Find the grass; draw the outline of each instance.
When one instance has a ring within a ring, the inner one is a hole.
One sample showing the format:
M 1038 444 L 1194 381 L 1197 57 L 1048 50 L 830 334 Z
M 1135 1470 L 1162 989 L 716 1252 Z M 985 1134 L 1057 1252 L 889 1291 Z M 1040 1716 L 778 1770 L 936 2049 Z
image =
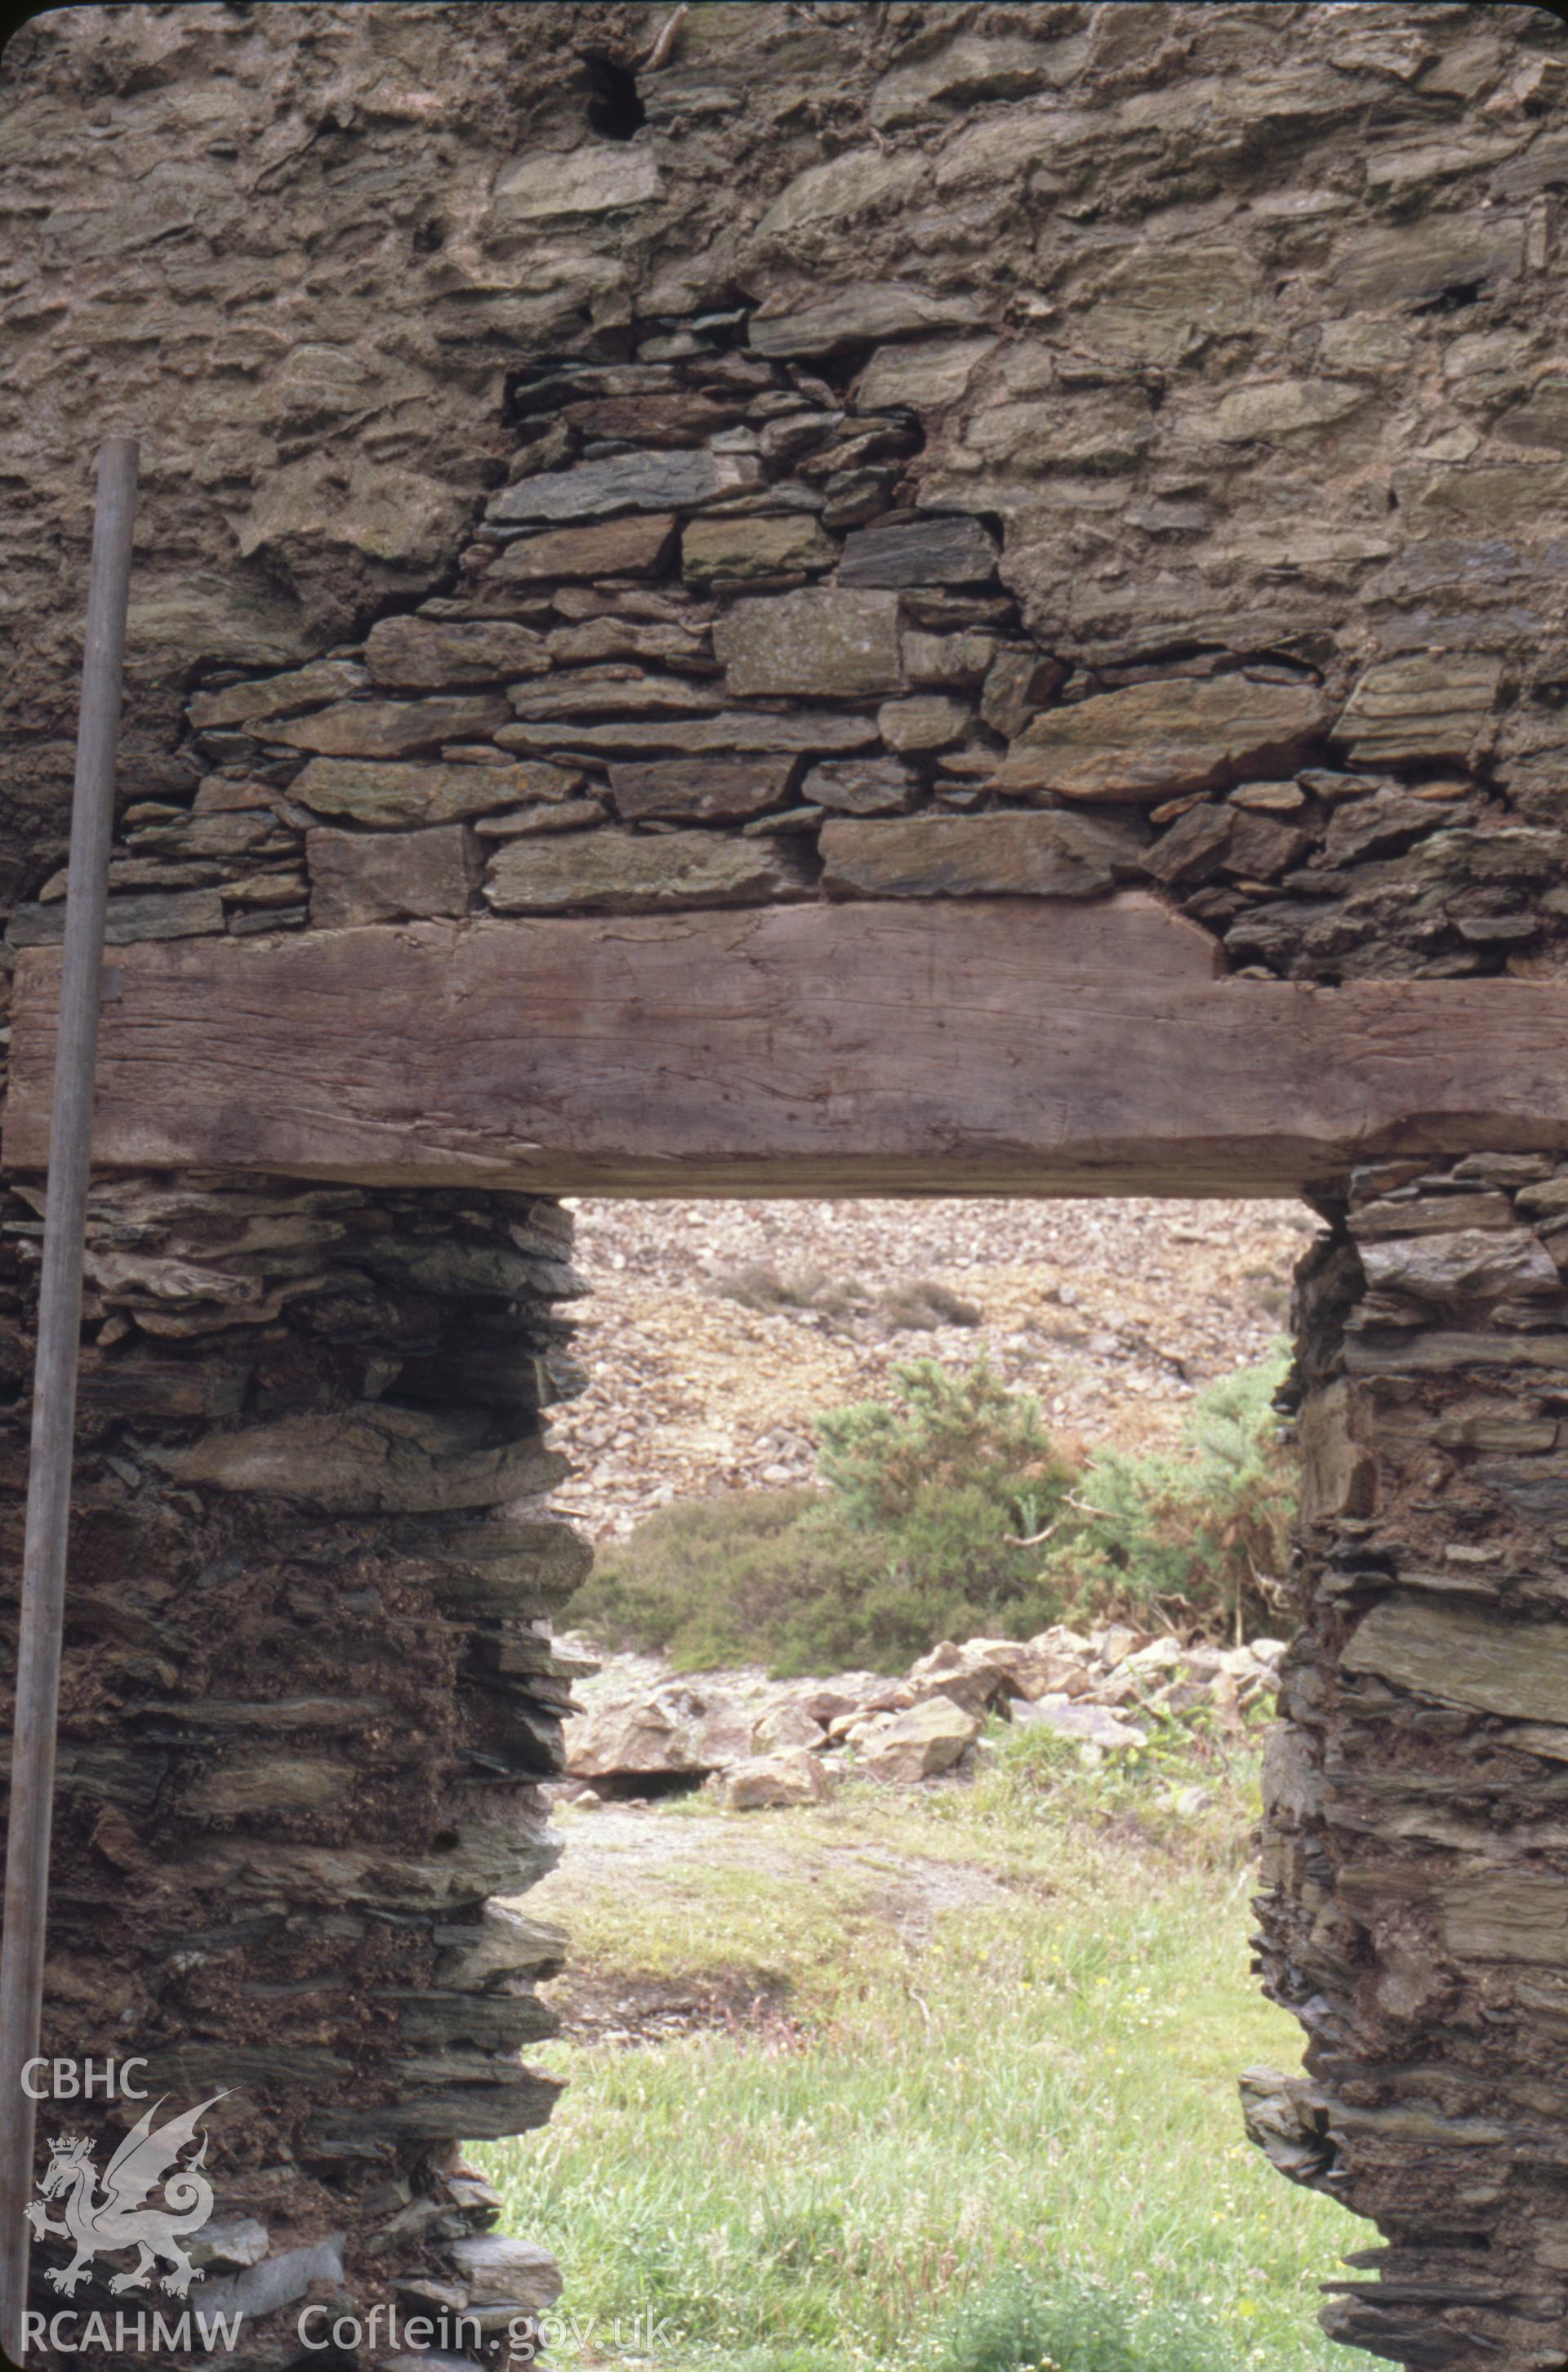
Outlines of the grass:
M 1297 2064 L 1297 2029 L 1258 1994 L 1247 1969 L 1247 1833 L 1255 1812 L 1253 1749 L 1173 1732 L 1129 1767 L 1086 1761 L 1080 1748 L 1036 1731 L 997 1734 L 975 1784 L 903 1792 L 851 1783 L 826 1808 L 729 1819 L 694 1799 L 644 1818 L 696 1850 L 628 1885 L 576 1815 L 553 1902 L 597 1973 L 703 1977 L 742 1971 L 788 2010 L 639 2048 L 550 2045 L 543 2055 L 575 2079 L 547 2134 L 475 2151 L 506 2197 L 506 2227 L 552 2246 L 568 2273 L 563 2309 L 599 2336 L 555 2345 L 563 2366 L 638 2363 L 666 2372 L 1317 2372 L 1330 2354 L 1315 2327 L 1316 2285 L 1368 2231 L 1328 2201 L 1287 2187 L 1243 2141 L 1234 2077 L 1249 2063 Z M 1333 2351 L 1345 2372 L 1371 2359 Z M 572 1843 L 588 1848 L 574 1879 Z

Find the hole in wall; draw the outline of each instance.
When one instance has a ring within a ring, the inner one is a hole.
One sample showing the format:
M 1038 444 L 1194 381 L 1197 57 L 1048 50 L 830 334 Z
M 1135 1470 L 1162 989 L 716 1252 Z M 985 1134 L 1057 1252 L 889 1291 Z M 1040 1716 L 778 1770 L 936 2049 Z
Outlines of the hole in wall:
M 589 91 L 586 110 L 588 126 L 598 137 L 617 141 L 629 141 L 646 121 L 646 110 L 637 87 L 635 75 L 631 69 L 604 55 L 596 53 L 584 60 Z

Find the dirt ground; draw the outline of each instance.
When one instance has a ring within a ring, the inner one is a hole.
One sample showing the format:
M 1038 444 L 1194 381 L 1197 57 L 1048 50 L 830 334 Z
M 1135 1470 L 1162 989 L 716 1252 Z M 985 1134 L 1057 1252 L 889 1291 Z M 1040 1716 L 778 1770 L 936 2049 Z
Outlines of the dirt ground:
M 726 1489 L 801 1482 L 815 1473 L 815 1421 L 821 1411 L 884 1394 L 892 1364 L 925 1355 L 959 1368 L 983 1353 L 1009 1384 L 1038 1396 L 1051 1429 L 1065 1440 L 1137 1444 L 1175 1434 L 1196 1389 L 1265 1354 L 1287 1325 L 1290 1275 L 1318 1224 L 1299 1203 L 947 1200 L 630 1202 L 584 1199 L 575 1205 L 579 1263 L 594 1291 L 577 1308 L 590 1389 L 552 1415 L 552 1437 L 578 1469 L 555 1503 L 598 1539 L 621 1536 L 660 1504 Z M 919 1287 L 938 1286 L 969 1305 L 979 1323 L 935 1323 Z

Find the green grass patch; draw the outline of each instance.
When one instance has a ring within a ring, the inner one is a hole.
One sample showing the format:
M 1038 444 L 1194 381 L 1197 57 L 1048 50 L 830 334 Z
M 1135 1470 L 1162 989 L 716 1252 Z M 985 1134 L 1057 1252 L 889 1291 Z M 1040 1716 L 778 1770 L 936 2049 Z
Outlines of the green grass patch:
M 507 2198 L 506 2226 L 552 2246 L 568 2273 L 564 2307 L 600 2339 L 555 2350 L 565 2366 L 639 2362 L 660 2372 L 1317 2372 L 1328 2351 L 1314 2324 L 1318 2284 L 1367 2231 L 1330 2202 L 1284 2185 L 1243 2140 L 1234 2076 L 1248 2063 L 1297 2064 L 1298 2030 L 1258 1994 L 1247 1969 L 1247 1831 L 1256 1812 L 1252 1746 L 1176 1740 L 1132 1770 L 1041 1747 L 1037 1735 L 993 1733 L 990 1766 L 973 1785 L 903 1791 L 853 1785 L 818 1813 L 726 1817 L 707 1808 L 645 1816 L 679 1842 L 700 1821 L 704 1847 L 627 1881 L 591 1843 L 595 1815 L 577 1815 L 549 1907 L 590 1943 L 595 1971 L 746 1967 L 791 2010 L 639 2048 L 552 2046 L 543 2054 L 575 2079 L 547 2133 L 477 2152 Z M 1206 1800 L 1183 1820 L 1170 1799 L 1194 1786 Z M 642 2354 L 605 2335 L 639 2327 Z

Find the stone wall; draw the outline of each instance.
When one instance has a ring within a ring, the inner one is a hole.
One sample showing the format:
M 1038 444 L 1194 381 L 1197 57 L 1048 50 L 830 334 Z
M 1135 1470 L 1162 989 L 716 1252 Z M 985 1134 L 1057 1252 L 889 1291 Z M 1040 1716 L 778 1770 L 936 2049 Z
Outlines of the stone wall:
M 1568 1569 L 1568 1172 L 1541 1158 L 1497 1156 L 1437 1169 L 1395 1162 L 1361 1171 L 1299 1280 L 1297 1387 L 1305 1480 L 1298 1577 L 1303 1626 L 1287 1657 L 1264 1785 L 1269 1808 L 1259 1944 L 1265 1985 L 1307 2028 L 1308 2075 L 1286 2087 L 1247 2086 L 1249 2126 L 1282 2169 L 1374 2217 L 1388 2246 L 1356 2254 L 1324 2321 L 1333 2336 L 1413 2366 L 1560 2366 L 1568 2335 L 1568 2095 L 1562 2079 L 1568 1926 L 1563 1826 Z
M 1310 981 L 1558 972 L 1568 923 L 1562 568 L 1568 396 L 1559 363 L 1566 34 L 1544 10 L 1458 6 L 769 6 L 694 7 L 663 64 L 638 69 L 664 8 L 382 6 L 61 11 L 7 50 L 0 163 L 17 227 L 1 401 L 16 532 L 4 583 L 20 653 L 6 681 L 0 858 L 10 950 L 56 936 L 92 450 L 107 430 L 140 432 L 145 462 L 112 938 L 334 930 L 421 916 L 989 894 L 1092 900 L 1139 882 L 1214 933 L 1232 971 Z M 219 2137 L 226 2193 L 264 2223 L 281 2275 L 459 2301 L 550 2278 L 530 2256 L 459 2262 L 494 2206 L 449 2157 L 452 2137 L 534 2122 L 546 2091 L 516 2067 L 556 1942 L 482 1907 L 541 1866 L 533 1776 L 552 1767 L 565 1680 L 538 1628 L 577 1562 L 540 1513 L 540 1410 L 559 1391 L 564 1217 L 528 1199 L 143 1178 L 104 1181 L 95 1211 L 52 2018 L 75 2052 L 112 2031 L 104 1967 L 173 2080 L 245 2082 Z M 1264 1973 L 1312 2035 L 1308 2088 L 1252 2102 L 1274 2154 L 1379 2221 L 1393 2252 L 1335 2328 L 1410 2365 L 1557 2366 L 1568 2355 L 1550 2130 L 1558 1896 L 1550 1711 L 1517 1683 L 1554 1666 L 1558 1179 L 1518 1158 L 1345 1183 L 1331 1251 L 1303 1284 L 1301 1413 L 1316 1494 L 1303 1544 L 1303 1631 L 1275 1771 Z M 37 1195 L 15 1183 L 6 1321 L 16 1519 Z M 288 2362 L 286 2313 L 247 2339 L 261 2361 Z

